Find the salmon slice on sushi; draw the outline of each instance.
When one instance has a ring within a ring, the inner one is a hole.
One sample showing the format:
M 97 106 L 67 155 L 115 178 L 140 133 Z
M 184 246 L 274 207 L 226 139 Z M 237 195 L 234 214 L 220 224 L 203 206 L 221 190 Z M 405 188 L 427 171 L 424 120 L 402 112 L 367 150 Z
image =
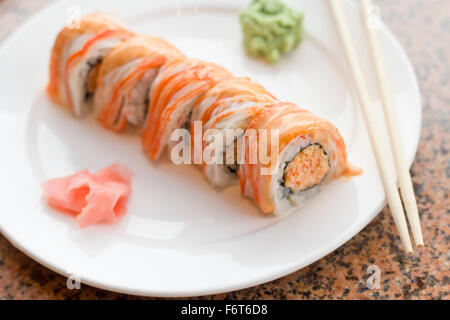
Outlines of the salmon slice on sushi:
M 205 94 L 194 106 L 192 113 L 192 120 L 199 121 L 205 124 L 209 121 L 211 117 L 229 107 L 233 103 L 225 104 L 227 98 L 234 102 L 238 101 L 243 102 L 247 101 L 260 102 L 274 101 L 278 100 L 261 85 L 252 81 L 250 78 L 244 77 L 233 77 L 224 80 L 218 83 Z
M 69 107 L 76 116 L 80 117 L 92 108 L 92 98 L 96 90 L 97 77 L 99 68 L 106 54 L 123 41 L 133 36 L 133 33 L 124 27 L 112 17 L 105 14 L 95 13 L 84 16 L 80 19 L 79 28 L 71 28 L 67 26 L 58 34 L 51 52 L 50 65 L 50 75 L 49 82 L 47 86 L 47 93 L 54 102 Z
M 254 200 L 263 213 L 284 214 L 296 206 L 300 206 L 310 197 L 331 181 L 343 176 L 351 177 L 363 173 L 360 169 L 353 166 L 347 161 L 346 148 L 342 137 L 334 126 L 329 122 L 316 116 L 310 112 L 290 103 L 278 103 L 264 109 L 250 124 L 244 139 L 243 149 L 246 157 L 244 163 L 240 165 L 239 176 L 241 187 L 241 192 Z M 272 130 L 277 130 L 276 140 L 266 137 L 267 146 L 263 146 L 255 141 L 261 141 L 263 133 L 269 135 Z M 262 147 L 264 147 L 263 154 L 268 154 L 268 161 L 263 162 L 259 155 Z M 253 155 L 259 157 L 253 163 L 250 159 Z
M 217 83 L 232 76 L 227 70 L 213 63 L 205 62 L 200 60 L 179 58 L 171 61 L 164 65 L 155 81 L 154 85 L 151 91 L 150 108 L 143 133 L 142 140 L 143 146 L 149 155 L 153 160 L 157 160 L 161 155 L 166 146 L 170 145 L 170 138 L 172 133 L 175 129 L 182 128 L 188 129 L 191 119 L 192 108 L 198 99 Z
M 172 58 L 184 56 L 179 50 L 164 40 L 156 37 L 148 36 L 136 36 L 120 44 L 106 56 L 100 70 L 97 85 L 98 89 L 94 98 L 96 117 L 106 128 L 117 131 L 123 131 L 129 122 L 141 130 L 147 115 L 152 85 L 161 67 Z
M 231 78 L 220 82 L 203 96 L 199 102 L 195 107 L 193 113 L 193 119 L 202 122 L 204 135 L 203 140 L 203 149 L 209 148 L 214 150 L 214 154 L 215 158 L 209 162 L 204 161 L 202 165 L 205 174 L 207 178 L 214 186 L 224 187 L 238 182 L 238 178 L 237 173 L 239 169 L 240 147 L 243 136 L 253 118 L 263 110 L 266 105 L 275 103 L 278 100 L 272 95 L 262 86 L 252 81 L 248 78 Z

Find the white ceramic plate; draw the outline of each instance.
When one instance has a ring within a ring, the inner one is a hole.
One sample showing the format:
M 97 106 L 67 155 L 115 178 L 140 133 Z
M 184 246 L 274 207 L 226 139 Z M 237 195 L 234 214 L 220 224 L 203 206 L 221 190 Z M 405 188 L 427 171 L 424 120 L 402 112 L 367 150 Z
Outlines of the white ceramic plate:
M 336 249 L 367 225 L 383 207 L 385 199 L 346 63 L 326 1 L 297 0 L 288 2 L 306 14 L 307 37 L 301 46 L 273 67 L 246 56 L 242 48 L 238 11 L 247 1 L 234 0 L 208 1 L 116 1 L 81 1 L 80 12 L 105 11 L 119 14 L 134 31 L 165 37 L 190 56 L 209 60 L 223 65 L 237 75 L 250 76 L 264 85 L 277 96 L 295 102 L 332 121 L 341 131 L 346 141 L 350 160 L 365 170 L 365 174 L 350 181 L 337 181 L 309 201 L 306 206 L 283 219 L 261 215 L 250 201 L 241 197 L 237 186 L 221 191 L 211 188 L 198 169 L 173 165 L 170 161 L 152 165 L 141 149 L 139 138 L 131 134 L 119 135 L 104 130 L 92 120 L 77 120 L 64 110 L 53 105 L 44 93 L 50 49 L 57 33 L 69 18 L 71 1 L 60 1 L 44 9 L 10 36 L 0 49 L 0 146 L 3 151 L 0 159 L 1 231 L 14 245 L 37 261 L 61 274 L 79 276 L 84 283 L 110 290 L 140 295 L 163 296 L 193 296 L 230 291 L 260 284 L 286 275 L 308 265 Z M 128 214 L 124 220 L 114 226 L 95 226 L 80 230 L 74 219 L 51 210 L 42 202 L 40 183 L 47 179 L 69 174 L 82 168 L 96 170 L 117 161 L 126 164 L 136 172 Z M 389 31 L 383 25 L 381 36 L 393 85 L 407 159 L 411 163 L 417 147 L 421 120 L 420 95 L 415 75 L 407 56 Z M 369 79 L 374 79 L 358 6 L 345 0 L 345 7 L 354 37 L 360 45 L 360 55 Z M 371 83 L 372 95 L 375 103 L 379 104 L 375 83 Z

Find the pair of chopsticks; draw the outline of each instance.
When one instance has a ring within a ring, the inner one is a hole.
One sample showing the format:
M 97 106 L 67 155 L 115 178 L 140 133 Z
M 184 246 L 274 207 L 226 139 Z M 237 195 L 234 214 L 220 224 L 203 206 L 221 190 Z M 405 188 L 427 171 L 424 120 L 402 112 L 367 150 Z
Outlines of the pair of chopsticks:
M 402 243 L 407 252 L 413 251 L 399 193 L 397 187 L 394 168 L 390 164 L 386 155 L 390 153 L 389 148 L 383 142 L 380 130 L 380 119 L 377 118 L 364 76 L 341 4 L 341 0 L 329 0 L 339 32 L 356 85 L 362 105 L 362 109 L 374 153 L 382 180 L 385 192 L 392 215 Z M 382 50 L 380 44 L 377 28 L 366 25 L 372 57 L 376 69 L 378 84 L 381 92 L 385 119 L 389 133 L 389 137 L 403 201 L 416 245 L 419 246 L 423 245 L 423 240 L 417 206 L 410 174 L 406 162 L 395 110 L 395 106 Z M 372 5 L 371 0 L 361 0 L 361 7 L 366 22 L 370 19 L 369 12 Z

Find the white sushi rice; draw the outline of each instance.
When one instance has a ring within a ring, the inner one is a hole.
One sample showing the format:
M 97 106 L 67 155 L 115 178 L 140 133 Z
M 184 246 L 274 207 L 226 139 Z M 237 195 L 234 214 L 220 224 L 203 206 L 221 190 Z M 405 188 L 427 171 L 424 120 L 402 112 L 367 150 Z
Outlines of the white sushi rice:
M 149 106 L 150 96 L 150 90 L 158 73 L 158 68 L 154 68 L 147 71 L 139 80 L 133 88 L 129 96 L 126 96 L 124 102 L 123 111 L 129 123 L 134 125 L 139 128 L 143 127 L 145 120 L 147 111 Z
M 61 98 L 63 99 L 63 103 L 66 104 L 68 103 L 67 98 L 67 94 L 65 84 L 65 69 L 66 63 L 70 56 L 82 48 L 84 44 L 93 34 L 84 34 L 74 39 L 66 46 L 64 46 L 62 54 L 62 58 L 59 65 L 59 72 L 60 76 L 59 81 L 59 90 L 61 94 Z
M 158 73 L 159 68 L 152 68 L 145 72 L 133 87 L 129 93 L 119 98 L 121 104 L 119 114 L 123 111 L 128 122 L 140 128 L 144 125 L 146 115 L 150 97 L 151 88 Z M 109 105 L 114 96 L 117 84 L 130 75 L 135 70 L 141 62 L 143 58 L 138 58 L 130 61 L 125 64 L 110 71 L 103 79 L 101 88 L 97 88 L 94 100 L 95 109 L 96 109 L 95 113 L 98 114 L 101 108 Z
M 86 83 L 88 74 L 91 68 L 91 64 L 103 59 L 105 55 L 117 45 L 122 40 L 117 37 L 110 37 L 96 42 L 82 58 L 80 62 L 74 67 L 69 70 L 69 74 L 67 75 L 69 88 L 73 105 L 73 110 L 76 116 L 80 117 L 90 110 L 92 106 L 91 101 L 86 101 L 85 97 L 86 95 Z M 84 44 L 92 35 L 82 35 L 72 43 L 68 52 L 64 56 L 64 63 L 62 67 L 63 69 L 67 60 L 72 54 L 81 49 Z M 64 79 L 65 75 L 61 80 L 62 81 L 61 86 L 64 87 Z

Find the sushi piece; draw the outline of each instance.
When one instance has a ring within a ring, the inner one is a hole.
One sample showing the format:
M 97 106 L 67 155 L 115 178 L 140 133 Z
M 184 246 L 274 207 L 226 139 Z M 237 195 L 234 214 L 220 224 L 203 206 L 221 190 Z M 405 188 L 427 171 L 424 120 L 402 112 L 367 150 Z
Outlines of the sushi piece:
M 99 68 L 103 59 L 108 52 L 121 42 L 133 35 L 132 31 L 129 31 L 109 15 L 94 13 L 85 16 L 81 18 L 79 28 L 73 28 L 65 27 L 58 35 L 53 46 L 50 61 L 50 73 L 49 82 L 46 89 L 48 94 L 53 101 L 59 104 L 64 105 L 70 108 L 76 116 L 80 117 L 92 108 L 92 98 L 96 89 L 96 82 Z
M 100 69 L 94 101 L 97 119 L 107 128 L 117 131 L 122 131 L 129 123 L 141 129 L 147 116 L 151 87 L 161 67 L 172 58 L 183 57 L 182 53 L 176 48 L 164 40 L 159 38 L 148 36 L 136 36 L 124 42 L 109 53 L 105 58 Z
M 142 138 L 143 147 L 153 160 L 157 160 L 166 146 L 170 144 L 170 136 L 175 129 L 189 127 L 192 109 L 197 100 L 218 82 L 232 76 L 227 70 L 215 64 L 193 59 L 187 59 L 179 58 L 168 62 L 161 70 L 155 82 L 151 92 L 150 105 L 148 116 Z
M 347 162 L 346 148 L 343 140 L 337 129 L 329 122 L 314 115 L 310 112 L 290 103 L 281 102 L 265 108 L 251 123 L 244 138 L 243 151 L 245 155 L 245 161 L 240 165 L 239 176 L 242 194 L 253 199 L 263 213 L 269 213 L 284 214 L 294 207 L 302 205 L 305 200 L 320 190 L 325 185 L 334 179 L 344 176 L 350 177 L 363 173 L 360 169 L 353 166 Z M 269 137 L 271 130 L 278 130 L 277 140 L 273 140 Z M 260 142 L 263 137 L 267 142 L 266 150 L 259 150 L 263 147 Z M 262 161 L 261 154 L 267 154 L 268 161 Z M 273 141 L 278 141 L 278 147 L 274 146 Z M 252 155 L 257 161 L 251 162 Z
M 203 140 L 203 150 L 209 148 L 215 152 L 213 161 L 208 162 L 204 161 L 202 165 L 204 173 L 209 181 L 215 186 L 224 187 L 238 182 L 239 160 L 241 156 L 240 152 L 242 139 L 252 119 L 263 110 L 266 105 L 275 103 L 278 100 L 272 95 L 262 86 L 252 81 L 248 78 L 230 78 L 219 83 L 202 97 L 200 102 L 195 107 L 193 113 L 193 118 L 202 122 L 204 135 Z M 215 140 L 218 138 L 222 140 Z

